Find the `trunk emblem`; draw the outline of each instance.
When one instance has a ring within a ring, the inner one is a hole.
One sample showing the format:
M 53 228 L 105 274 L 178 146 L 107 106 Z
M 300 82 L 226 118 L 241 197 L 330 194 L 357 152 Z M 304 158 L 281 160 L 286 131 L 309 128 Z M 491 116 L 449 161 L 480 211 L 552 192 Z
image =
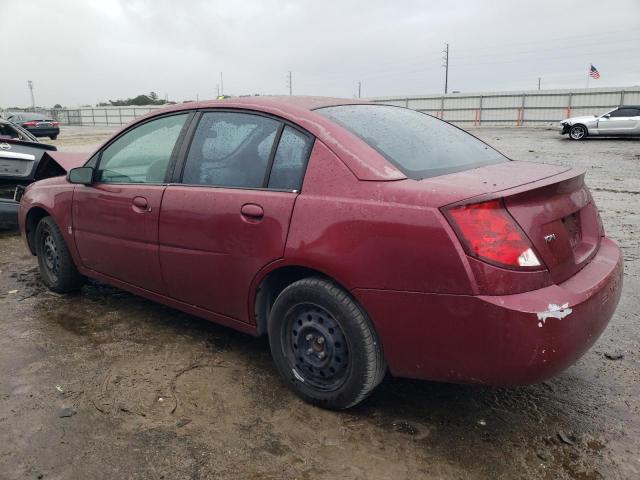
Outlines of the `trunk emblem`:
M 0 149 L 3 150 L 7 150 L 11 149 L 11 145 L 7 143 L 0 143 Z
M 549 243 L 555 240 L 556 240 L 556 235 L 555 233 L 551 233 L 544 236 L 544 239 L 546 243 Z

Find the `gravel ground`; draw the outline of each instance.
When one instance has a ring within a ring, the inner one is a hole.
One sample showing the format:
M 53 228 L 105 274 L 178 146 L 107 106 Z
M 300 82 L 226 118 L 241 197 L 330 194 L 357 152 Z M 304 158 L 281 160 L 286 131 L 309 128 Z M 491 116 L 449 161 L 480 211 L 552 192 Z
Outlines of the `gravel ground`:
M 516 159 L 567 164 L 584 168 L 608 232 L 623 248 L 626 262 L 624 294 L 612 322 L 596 345 L 575 365 L 556 378 L 535 386 L 510 389 L 452 385 L 387 378 L 367 401 L 348 412 L 334 413 L 308 406 L 287 390 L 276 374 L 265 339 L 255 339 L 97 283 L 91 283 L 76 295 L 60 296 L 46 291 L 39 282 L 35 259 L 28 254 L 19 237 L 11 232 L 0 233 L 0 479 L 134 478 L 317 479 L 353 478 L 372 479 L 436 478 L 471 479 L 515 478 L 626 479 L 640 478 L 640 393 L 638 319 L 640 140 L 591 140 L 572 143 L 551 130 L 520 128 L 478 128 L 472 132 Z M 64 129 L 56 143 L 60 150 L 91 150 L 114 130 L 78 127 Z

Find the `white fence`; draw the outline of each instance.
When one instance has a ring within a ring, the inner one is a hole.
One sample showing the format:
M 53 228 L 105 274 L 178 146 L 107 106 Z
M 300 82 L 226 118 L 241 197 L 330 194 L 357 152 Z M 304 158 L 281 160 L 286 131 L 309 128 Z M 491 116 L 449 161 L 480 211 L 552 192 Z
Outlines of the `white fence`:
M 445 120 L 465 126 L 496 125 L 527 125 L 531 126 L 552 125 L 567 117 L 600 114 L 621 105 L 640 105 L 640 86 L 628 87 L 496 92 L 458 93 L 417 96 L 383 97 L 370 98 L 374 102 L 403 106 L 434 115 Z M 64 125 L 78 125 L 121 126 L 161 106 L 148 106 L 106 107 L 83 107 L 75 109 L 50 110 L 50 115 Z
M 601 88 L 499 92 L 456 93 L 424 96 L 380 97 L 369 99 L 374 102 L 403 106 L 427 113 L 454 123 L 459 123 L 465 126 L 496 125 L 527 125 L 531 126 L 552 125 L 567 117 L 600 114 L 621 105 L 640 105 L 640 86 L 632 87 Z
M 69 109 L 51 110 L 51 115 L 63 125 L 79 125 L 116 126 L 124 125 L 141 116 L 161 107 L 162 106 L 151 106 L 104 107 L 84 107 L 76 109 Z

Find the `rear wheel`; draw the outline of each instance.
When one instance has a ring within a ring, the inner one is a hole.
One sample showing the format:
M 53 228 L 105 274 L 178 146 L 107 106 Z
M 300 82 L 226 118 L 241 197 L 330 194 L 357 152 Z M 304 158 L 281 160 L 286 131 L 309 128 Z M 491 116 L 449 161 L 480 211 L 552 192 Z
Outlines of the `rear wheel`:
M 58 293 L 65 293 L 79 289 L 83 284 L 85 279 L 78 271 L 72 259 L 63 237 L 58 227 L 51 217 L 45 217 L 37 224 L 35 235 L 35 246 L 41 277 L 46 286 L 51 290 Z
M 49 138 L 52 140 L 56 140 L 57 139 L 57 135 L 51 135 Z
M 573 140 L 581 140 L 587 136 L 588 132 L 585 126 L 581 125 L 578 124 L 571 127 L 569 131 L 569 137 Z
M 269 316 L 269 334 L 271 350 L 277 369 L 291 388 L 304 400 L 324 408 L 337 409 L 349 408 L 366 398 L 381 381 L 386 370 L 382 349 L 376 333 L 364 312 L 346 292 L 328 280 L 313 277 L 300 280 L 288 286 L 277 298 Z

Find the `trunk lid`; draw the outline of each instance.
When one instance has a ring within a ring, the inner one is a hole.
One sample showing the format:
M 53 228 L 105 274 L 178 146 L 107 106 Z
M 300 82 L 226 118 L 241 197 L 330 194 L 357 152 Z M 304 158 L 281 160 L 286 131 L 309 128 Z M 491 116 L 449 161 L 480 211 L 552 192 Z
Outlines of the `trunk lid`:
M 539 257 L 547 267 L 555 283 L 563 282 L 579 271 L 596 253 L 600 243 L 601 233 L 601 223 L 592 197 L 584 182 L 584 171 L 571 170 L 547 185 L 533 186 L 533 188 L 518 188 L 513 191 L 502 192 L 506 208 L 530 239 Z

